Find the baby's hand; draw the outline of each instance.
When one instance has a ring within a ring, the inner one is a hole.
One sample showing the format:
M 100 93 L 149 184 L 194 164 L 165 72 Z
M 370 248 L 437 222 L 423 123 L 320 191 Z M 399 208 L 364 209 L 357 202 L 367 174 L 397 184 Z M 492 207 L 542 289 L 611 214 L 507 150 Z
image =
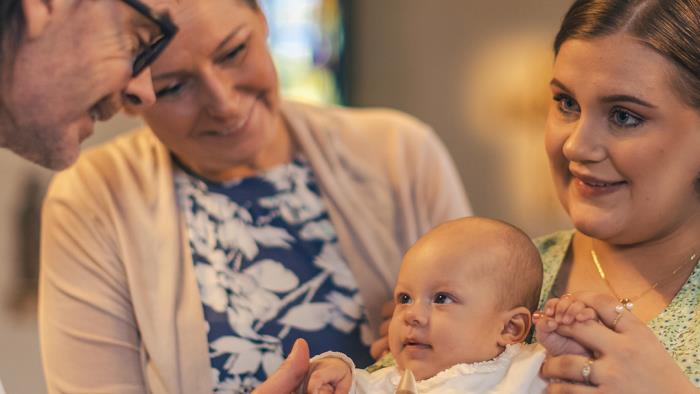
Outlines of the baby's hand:
M 576 354 L 591 357 L 592 353 L 572 339 L 561 335 L 556 332 L 560 325 L 568 325 L 591 320 L 598 320 L 597 314 L 592 308 L 588 307 L 582 302 L 575 299 L 570 295 L 565 295 L 560 298 L 553 298 L 547 301 L 544 308 L 544 312 L 540 312 L 534 317 L 537 341 L 543 345 L 549 353 L 555 356 L 563 354 Z
M 350 366 L 341 359 L 333 357 L 327 357 L 313 361 L 309 369 L 309 378 L 306 387 L 306 393 L 311 394 L 324 394 L 328 393 L 343 394 L 348 394 L 352 385 L 352 371 Z

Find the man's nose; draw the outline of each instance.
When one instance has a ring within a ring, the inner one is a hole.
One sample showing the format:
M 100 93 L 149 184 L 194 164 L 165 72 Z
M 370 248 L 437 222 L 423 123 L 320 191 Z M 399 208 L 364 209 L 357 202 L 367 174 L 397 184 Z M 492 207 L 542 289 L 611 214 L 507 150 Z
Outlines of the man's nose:
M 127 104 L 132 107 L 141 107 L 145 108 L 154 104 L 156 99 L 149 67 L 130 80 L 124 92 L 124 97 Z

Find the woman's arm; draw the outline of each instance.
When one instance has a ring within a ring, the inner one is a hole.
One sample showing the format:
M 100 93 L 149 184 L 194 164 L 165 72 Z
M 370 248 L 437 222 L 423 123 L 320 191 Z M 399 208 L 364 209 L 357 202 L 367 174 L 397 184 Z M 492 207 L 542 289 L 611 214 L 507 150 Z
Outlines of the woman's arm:
M 42 225 L 39 315 L 40 336 L 45 376 L 50 393 L 94 392 L 105 393 L 143 393 L 147 391 L 143 375 L 139 335 L 126 282 L 126 274 L 119 260 L 108 216 L 100 211 L 100 206 L 69 182 L 71 178 L 67 176 L 55 182 L 48 194 L 43 210 Z
M 593 388 L 585 385 L 585 375 L 587 370 L 590 384 L 597 387 L 598 392 L 643 393 L 689 393 L 697 394 L 698 390 L 693 385 L 649 328 L 633 314 L 623 308 L 621 313 L 616 310 L 618 303 L 613 297 L 604 294 L 578 293 L 574 297 L 594 309 L 600 317 L 604 325 L 591 320 L 573 325 L 565 325 L 558 328 L 558 333 L 571 338 L 593 351 L 597 356 L 591 359 L 578 355 L 564 355 L 549 358 L 542 367 L 543 378 L 564 380 L 550 383 L 548 392 L 586 393 L 593 392 Z

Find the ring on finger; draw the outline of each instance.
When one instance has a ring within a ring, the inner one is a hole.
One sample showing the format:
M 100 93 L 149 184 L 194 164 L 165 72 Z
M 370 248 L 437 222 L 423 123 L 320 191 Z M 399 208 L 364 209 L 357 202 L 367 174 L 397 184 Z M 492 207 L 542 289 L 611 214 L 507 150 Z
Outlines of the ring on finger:
M 614 331 L 615 329 L 615 328 L 618 323 L 623 315 L 622 311 L 621 313 L 620 311 L 615 317 L 611 325 L 611 327 Z
M 625 305 L 623 304 L 619 304 L 615 306 L 615 309 L 616 315 L 611 325 L 611 329 L 615 330 L 616 325 L 618 324 L 623 315 L 626 310 L 631 310 L 631 308 L 629 308 Z
M 592 372 L 592 367 L 594 360 L 590 358 L 588 358 L 584 366 L 581 371 L 581 375 L 583 378 L 585 384 L 587 385 L 591 385 L 590 377 Z

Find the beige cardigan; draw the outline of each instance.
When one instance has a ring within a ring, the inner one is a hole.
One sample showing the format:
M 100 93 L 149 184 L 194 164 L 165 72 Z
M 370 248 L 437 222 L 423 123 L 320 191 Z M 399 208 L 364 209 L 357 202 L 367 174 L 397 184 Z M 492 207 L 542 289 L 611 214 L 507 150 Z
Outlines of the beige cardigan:
M 184 226 L 176 200 L 170 154 L 148 129 L 130 133 L 85 154 L 74 167 L 56 176 L 46 198 L 43 213 L 40 288 L 40 336 L 46 378 L 50 393 L 208 393 L 213 389 L 204 316 Z M 286 102 L 282 110 L 295 138 L 313 168 L 344 256 L 357 280 L 373 329 L 379 326 L 381 304 L 390 299 L 402 254 L 424 231 L 445 220 L 470 214 L 470 209 L 452 160 L 428 126 L 396 111 L 322 108 Z

